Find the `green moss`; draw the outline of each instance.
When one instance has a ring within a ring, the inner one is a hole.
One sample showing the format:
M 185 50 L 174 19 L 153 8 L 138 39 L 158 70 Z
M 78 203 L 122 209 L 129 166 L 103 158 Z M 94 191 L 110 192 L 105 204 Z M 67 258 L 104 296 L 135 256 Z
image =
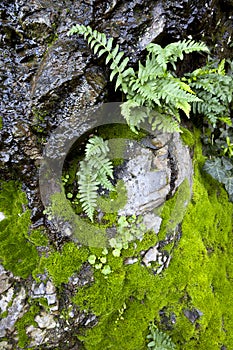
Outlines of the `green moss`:
M 164 239 L 166 235 L 170 233 L 172 234 L 179 223 L 181 223 L 184 217 L 187 208 L 188 202 L 189 204 L 191 194 L 190 193 L 190 185 L 188 179 L 185 179 L 181 185 L 180 185 L 175 194 L 170 200 L 166 201 L 162 209 L 161 216 L 163 220 L 159 234 L 159 239 Z
M 37 305 L 36 303 L 30 307 L 29 311 L 22 316 L 16 323 L 16 327 L 18 334 L 19 339 L 18 341 L 18 345 L 20 348 L 21 349 L 25 349 L 29 342 L 29 339 L 26 333 L 26 327 L 32 325 L 36 327 L 38 326 L 36 322 L 34 320 L 35 316 L 39 313 L 40 309 L 39 305 Z
M 55 219 L 62 220 L 69 223 L 72 226 L 73 238 L 78 240 L 82 244 L 86 246 L 97 246 L 104 247 L 106 244 L 106 234 L 105 229 L 97 225 L 92 225 L 89 219 L 85 219 L 80 217 L 76 215 L 71 206 L 70 202 L 66 199 L 64 191 L 60 192 L 55 192 L 50 198 L 51 202 L 51 206 L 47 208 L 49 215 Z
M 103 212 L 108 214 L 111 213 L 115 213 L 126 205 L 128 200 L 126 188 L 124 184 L 123 180 L 119 180 L 116 185 L 115 190 L 110 193 L 109 198 L 99 196 L 97 201 L 97 205 Z
M 146 338 L 149 322 L 154 320 L 160 329 L 164 328 L 159 312 L 165 307 L 167 315 L 175 314 L 176 321 L 167 332 L 180 350 L 205 349 L 220 349 L 223 344 L 229 349 L 233 348 L 233 308 L 232 304 L 233 294 L 233 266 L 232 223 L 233 205 L 228 200 L 228 196 L 223 187 L 200 171 L 204 159 L 201 152 L 201 147 L 198 142 L 195 147 L 195 175 L 192 201 L 188 206 L 182 224 L 182 236 L 174 252 L 169 268 L 163 274 L 156 276 L 139 263 L 125 266 L 122 258 L 113 258 L 108 263 L 114 272 L 105 279 L 99 272 L 95 272 L 95 283 L 91 286 L 79 289 L 73 301 L 83 309 L 91 311 L 99 316 L 99 323 L 92 329 L 80 331 L 77 335 L 83 342 L 87 350 L 109 349 L 142 350 L 146 348 Z M 175 208 L 184 203 L 183 196 L 176 194 L 176 199 L 171 200 L 168 206 L 163 209 L 164 223 L 164 228 L 172 229 L 177 221 L 183 219 Z M 194 325 L 184 316 L 184 309 L 199 309 L 203 314 Z M 122 318 L 118 318 L 124 304 L 126 305 Z M 145 236 L 150 244 L 150 232 Z M 172 222 L 170 215 L 174 215 Z M 196 140 L 199 134 L 195 134 Z
M 79 248 L 73 243 L 66 243 L 63 248 L 61 253 L 57 252 L 52 253 L 48 258 L 43 257 L 41 262 L 41 266 L 47 270 L 53 281 L 56 286 L 59 286 L 63 283 L 67 283 L 69 278 L 74 272 L 78 272 L 83 263 L 87 260 L 89 254 L 88 249 L 84 248 Z
M 0 116 L 0 131 L 2 129 L 3 125 L 2 116 Z
M 194 134 L 187 129 L 182 127 L 181 126 L 182 133 L 180 134 L 181 138 L 185 144 L 189 146 L 189 147 L 193 147 L 195 144 L 195 138 Z
M 25 278 L 29 276 L 38 263 L 39 257 L 35 246 L 28 241 L 28 234 L 30 222 L 30 211 L 26 208 L 27 202 L 25 194 L 20 190 L 19 185 L 13 182 L 6 182 L 1 184 L 0 203 L 0 211 L 3 212 L 6 218 L 0 222 L 0 238 L 1 242 L 0 249 L 0 258 L 5 268 L 13 272 L 17 276 Z
M 30 242 L 37 246 L 47 246 L 48 244 L 48 239 L 45 233 L 42 229 L 36 229 L 31 231 L 28 237 L 28 238 Z

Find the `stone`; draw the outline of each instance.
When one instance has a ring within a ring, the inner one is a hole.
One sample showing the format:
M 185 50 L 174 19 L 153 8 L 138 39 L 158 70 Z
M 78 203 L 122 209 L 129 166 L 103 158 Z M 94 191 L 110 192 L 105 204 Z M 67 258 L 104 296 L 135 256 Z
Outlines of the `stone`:
M 14 326 L 21 313 L 23 310 L 26 296 L 26 292 L 24 288 L 21 288 L 14 299 L 11 306 L 9 306 L 7 316 L 1 320 L 0 321 L 0 337 L 4 337 L 7 333 L 7 331 L 13 332 L 12 331 L 14 330 Z
M 147 228 L 154 228 L 155 232 L 158 232 L 161 223 L 160 219 L 150 212 L 164 203 L 168 197 L 172 197 L 177 189 L 185 179 L 188 179 L 191 191 L 192 185 L 192 177 L 193 173 L 192 162 L 188 147 L 183 144 L 178 133 L 169 134 L 165 133 L 156 135 L 155 132 L 153 142 L 158 142 L 161 146 L 156 152 L 151 145 L 145 146 L 145 142 L 141 143 L 134 141 L 127 141 L 124 157 L 127 162 L 124 168 L 119 175 L 119 178 L 123 180 L 126 187 L 128 198 L 127 203 L 123 209 L 119 210 L 119 215 L 139 215 L 143 213 Z
M 148 230 L 152 230 L 151 229 L 156 233 L 158 233 L 159 232 L 162 221 L 162 219 L 158 216 L 153 213 L 145 213 L 143 217 L 143 223 L 147 228 Z
M 42 312 L 41 314 L 36 316 L 35 319 L 35 321 L 39 324 L 37 325 L 41 328 L 51 329 L 56 327 L 56 322 L 54 320 L 53 316 L 45 313 L 46 312 Z
M 45 293 L 45 287 L 44 283 L 40 283 L 40 284 L 41 285 L 37 286 L 34 284 L 32 288 L 33 292 L 35 296 L 42 295 L 46 294 Z
M 127 265 L 131 265 L 137 262 L 138 260 L 138 258 L 134 257 L 128 257 L 130 258 L 126 258 L 124 261 L 124 264 Z
M 4 341 L 0 342 L 0 350 L 8 350 L 12 349 L 12 346 L 7 343 L 7 341 Z
M 0 265 L 0 294 L 4 293 L 5 291 L 9 289 L 9 288 L 12 284 L 12 281 L 11 283 L 10 278 L 12 278 L 13 274 L 9 272 L 8 272 L 4 269 L 2 265 Z
M 46 285 L 46 294 L 52 294 L 56 292 L 56 288 L 55 287 L 51 281 L 48 281 Z
M 145 254 L 142 260 L 142 261 L 146 266 L 150 266 L 150 262 L 153 262 L 157 260 L 158 256 L 161 253 L 158 250 L 158 245 L 155 245 L 155 246 L 149 249 Z
M 6 218 L 3 212 L 0 212 L 0 221 L 4 220 Z
M 190 322 L 194 324 L 203 314 L 200 310 L 196 309 L 189 310 L 187 309 L 185 310 L 183 310 L 184 315 L 187 317 Z

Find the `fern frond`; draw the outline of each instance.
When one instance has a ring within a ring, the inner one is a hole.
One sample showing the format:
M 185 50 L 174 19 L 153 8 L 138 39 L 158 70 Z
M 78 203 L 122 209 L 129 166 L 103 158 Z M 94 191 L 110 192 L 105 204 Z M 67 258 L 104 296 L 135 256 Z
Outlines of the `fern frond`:
M 182 132 L 180 128 L 179 122 L 176 121 L 172 115 L 160 113 L 159 111 L 152 110 L 154 111 L 150 111 L 149 118 L 149 122 L 152 126 L 152 130 L 159 129 L 157 130 L 162 130 L 163 132 L 174 133 L 172 132 L 177 132 L 181 133 Z
M 97 174 L 93 172 L 92 171 L 91 167 L 89 165 L 86 161 L 81 161 L 80 164 L 80 170 L 77 172 L 79 188 L 79 196 L 82 207 L 84 211 L 93 223 L 93 219 L 94 211 L 96 206 L 97 194 L 97 190 L 100 183 L 97 179 Z
M 143 122 L 147 117 L 147 115 L 145 111 L 145 108 L 140 108 L 140 104 L 137 102 L 133 100 L 129 100 L 121 104 L 121 113 L 126 120 L 127 123 L 132 131 L 137 134 L 138 133 L 137 128 L 139 128 L 141 122 Z
M 101 175 L 105 176 L 106 175 L 112 178 L 113 178 L 113 169 L 112 162 L 107 158 L 106 158 L 105 154 L 101 154 L 103 155 L 94 155 L 89 161 L 90 166 L 96 170 L 97 174 L 101 177 Z
M 110 81 L 112 81 L 116 75 L 117 77 L 117 83 L 115 89 L 121 86 L 123 91 L 126 92 L 127 90 L 126 84 L 128 81 L 129 76 L 135 76 L 134 70 L 130 67 L 127 71 L 125 69 L 128 63 L 129 59 L 128 57 L 124 58 L 124 53 L 119 51 L 119 45 L 117 44 L 112 51 L 113 43 L 113 38 L 107 39 L 105 34 L 99 32 L 93 29 L 89 26 L 79 25 L 79 24 L 71 28 L 67 35 L 79 34 L 83 35 L 85 39 L 87 39 L 88 43 L 95 54 L 99 57 L 106 53 L 107 54 L 106 61 L 107 65 L 111 60 L 110 70 L 111 68 Z
M 107 141 L 104 141 L 101 137 L 95 136 L 91 138 L 87 144 L 85 150 L 85 155 L 86 159 L 91 161 L 93 156 L 100 155 L 106 155 L 109 151 L 109 149 Z

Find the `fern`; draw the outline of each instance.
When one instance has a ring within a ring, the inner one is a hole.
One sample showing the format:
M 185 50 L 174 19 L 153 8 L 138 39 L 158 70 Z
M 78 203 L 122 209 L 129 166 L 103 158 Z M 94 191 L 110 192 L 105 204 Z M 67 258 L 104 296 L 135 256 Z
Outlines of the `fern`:
M 119 51 L 119 45 L 113 46 L 113 38 L 107 39 L 105 34 L 92 30 L 89 26 L 79 25 L 75 25 L 68 33 L 69 36 L 76 33 L 84 36 L 94 53 L 100 57 L 106 53 L 106 64 L 110 63 L 110 81 L 116 78 L 115 89 L 120 88 L 126 96 L 127 101 L 122 105 L 121 112 L 131 129 L 136 132 L 139 127 L 141 122 L 148 118 L 151 110 L 157 111 L 161 118 L 159 124 L 161 128 L 169 132 L 177 131 L 181 131 L 177 122 L 180 122 L 179 111 L 182 110 L 188 118 L 191 108 L 191 103 L 200 102 L 200 98 L 196 96 L 189 85 L 177 78 L 169 69 L 169 64 L 175 70 L 177 59 L 183 59 L 184 55 L 196 51 L 209 52 L 205 44 L 196 42 L 191 40 L 185 40 L 170 44 L 163 48 L 157 44 L 149 44 L 147 47 L 148 54 L 146 58 L 145 67 L 140 61 L 137 73 L 133 68 L 127 68 L 130 59 L 124 57 L 124 53 Z M 145 106 L 149 114 L 139 113 L 139 107 Z M 152 124 L 155 128 L 156 123 Z
M 222 120 L 224 118 L 230 118 L 231 110 L 230 106 L 232 101 L 233 91 L 233 77 L 230 75 L 226 75 L 225 70 L 225 60 L 222 60 L 217 67 L 214 68 L 212 63 L 200 69 L 196 70 L 190 74 L 186 75 L 186 79 L 191 87 L 196 90 L 197 96 L 201 99 L 198 101 L 194 101 L 192 107 L 194 114 L 200 114 L 205 118 L 215 127 L 218 120 Z
M 152 323 L 149 327 L 150 333 L 147 337 L 150 341 L 147 345 L 148 349 L 155 350 L 175 350 L 175 346 L 174 344 L 168 335 L 161 331 L 159 331 L 157 327 L 153 324 Z
M 85 151 L 85 158 L 80 163 L 80 167 L 77 173 L 79 189 L 79 197 L 82 207 L 84 211 L 92 222 L 93 222 L 94 211 L 97 205 L 97 191 L 100 184 L 104 188 L 110 190 L 114 190 L 114 188 L 110 181 L 108 177 L 113 178 L 113 167 L 111 161 L 107 157 L 107 153 L 109 150 L 107 142 L 100 137 L 96 136 L 90 139 L 86 146 Z
M 88 26 L 81 25 L 77 25 L 72 27 L 68 34 L 71 35 L 76 33 L 84 36 L 85 40 L 86 38 L 88 42 L 95 55 L 97 52 L 100 58 L 103 54 L 107 54 L 106 60 L 106 64 L 111 63 L 110 67 L 111 71 L 110 80 L 111 82 L 115 76 L 117 76 L 116 85 L 115 89 L 117 89 L 120 85 L 124 93 L 127 93 L 127 84 L 129 77 L 134 76 L 134 70 L 131 68 L 125 69 L 129 61 L 129 57 L 124 57 L 124 53 L 119 51 L 119 45 L 116 45 L 113 49 L 113 38 L 107 39 L 105 33 L 100 33 Z
M 97 174 L 93 173 L 92 169 L 89 164 L 85 161 L 81 161 L 80 164 L 80 170 L 77 172 L 79 188 L 79 199 L 82 205 L 82 207 L 84 211 L 93 222 L 93 216 L 96 205 L 97 195 L 97 190 L 100 183 L 97 179 Z

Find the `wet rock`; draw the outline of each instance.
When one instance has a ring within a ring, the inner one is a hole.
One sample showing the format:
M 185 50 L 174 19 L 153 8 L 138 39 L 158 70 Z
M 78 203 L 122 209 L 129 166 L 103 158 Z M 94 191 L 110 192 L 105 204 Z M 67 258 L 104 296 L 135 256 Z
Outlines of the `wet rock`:
M 149 212 L 163 204 L 167 198 L 172 196 L 183 181 L 187 178 L 192 189 L 192 161 L 189 152 L 188 147 L 184 146 L 178 133 L 168 134 L 159 135 L 153 139 L 163 146 L 156 151 L 151 147 L 144 148 L 145 144 L 141 144 L 133 141 L 128 142 L 124 158 L 127 159 L 127 163 L 120 177 L 124 182 L 128 196 L 128 201 L 124 208 L 119 211 L 120 215 L 146 214 L 144 220 L 148 229 L 154 226 L 155 232 L 158 232 L 161 222 L 161 220 Z
M 189 310 L 187 309 L 185 310 L 183 310 L 184 315 L 187 317 L 190 322 L 194 324 L 203 314 L 200 310 L 196 309 Z

